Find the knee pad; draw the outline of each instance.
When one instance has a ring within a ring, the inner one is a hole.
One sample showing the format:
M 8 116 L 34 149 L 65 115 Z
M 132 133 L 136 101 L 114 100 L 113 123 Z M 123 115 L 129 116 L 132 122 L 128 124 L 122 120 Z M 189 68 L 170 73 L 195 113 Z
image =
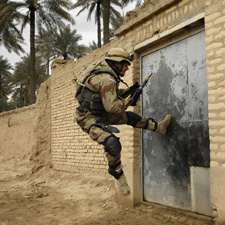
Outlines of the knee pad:
M 130 125 L 134 127 L 135 128 L 138 122 L 140 122 L 142 119 L 143 118 L 139 115 L 133 112 L 129 111 L 126 112 L 128 121 L 127 120 L 127 125 Z
M 118 137 L 114 136 L 116 135 L 111 135 L 107 137 L 106 137 L 103 143 L 103 144 L 105 147 L 105 151 L 109 153 L 110 155 L 114 156 L 118 155 L 121 151 L 122 147 Z
M 123 173 L 121 161 L 119 163 L 114 166 L 109 164 L 109 166 L 108 170 L 109 174 L 113 176 L 115 179 L 119 179 L 119 178 Z

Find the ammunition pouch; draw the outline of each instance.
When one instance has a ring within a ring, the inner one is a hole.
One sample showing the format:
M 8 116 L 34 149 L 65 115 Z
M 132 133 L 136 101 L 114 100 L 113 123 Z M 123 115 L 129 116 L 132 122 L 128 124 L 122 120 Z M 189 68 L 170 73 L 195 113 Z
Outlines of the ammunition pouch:
M 79 91 L 76 96 L 75 96 L 81 107 L 81 108 L 89 110 L 92 114 L 98 116 L 99 116 L 106 112 L 105 111 L 101 98 L 100 94 L 94 92 L 86 87 L 84 87 L 79 90 Z

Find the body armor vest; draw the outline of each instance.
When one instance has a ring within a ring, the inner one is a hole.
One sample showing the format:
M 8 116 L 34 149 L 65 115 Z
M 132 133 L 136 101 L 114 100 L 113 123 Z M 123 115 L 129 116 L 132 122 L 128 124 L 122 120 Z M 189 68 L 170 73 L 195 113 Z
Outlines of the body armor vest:
M 107 73 L 111 75 L 118 80 L 118 79 L 113 71 L 112 71 L 106 67 L 101 67 L 91 72 L 83 82 L 83 83 L 82 87 L 80 87 L 75 96 L 78 101 L 80 105 L 77 109 L 81 111 L 86 110 L 90 111 L 93 115 L 95 115 L 99 116 L 105 113 L 106 112 L 104 107 L 102 101 L 100 94 L 95 92 L 91 90 L 87 87 L 84 84 L 87 79 L 94 74 Z

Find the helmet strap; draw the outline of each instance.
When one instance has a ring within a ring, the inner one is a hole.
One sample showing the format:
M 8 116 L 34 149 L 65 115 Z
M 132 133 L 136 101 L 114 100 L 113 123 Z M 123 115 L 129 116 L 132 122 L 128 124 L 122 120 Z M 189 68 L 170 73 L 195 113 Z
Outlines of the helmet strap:
M 129 88 L 128 84 L 120 78 L 118 79 Z
M 107 59 L 107 63 L 113 70 L 117 75 L 119 77 L 120 77 L 121 71 L 115 64 L 114 61 L 108 60 Z
M 110 66 L 117 75 L 120 82 L 124 83 L 127 87 L 129 87 L 127 83 L 123 81 L 120 77 L 121 77 L 121 75 L 123 64 L 125 62 L 120 62 L 122 66 L 120 70 L 115 64 L 114 61 L 108 60 L 106 61 L 109 66 Z

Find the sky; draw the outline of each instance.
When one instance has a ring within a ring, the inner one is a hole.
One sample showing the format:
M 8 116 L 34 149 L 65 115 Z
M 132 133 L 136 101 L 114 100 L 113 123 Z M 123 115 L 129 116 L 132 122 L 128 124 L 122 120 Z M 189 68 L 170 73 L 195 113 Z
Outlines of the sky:
M 70 27 L 77 30 L 77 34 L 83 35 L 82 36 L 82 40 L 77 43 L 82 44 L 89 46 L 88 45 L 94 40 L 97 44 L 97 25 L 95 24 L 94 17 L 90 20 L 92 21 L 87 21 L 87 14 L 84 10 L 79 16 L 76 16 L 77 12 L 81 9 L 78 8 L 71 11 L 71 15 L 73 13 L 76 24 Z M 14 53 L 9 53 L 2 45 L 0 48 L 0 55 L 2 55 L 4 59 L 7 58 L 9 63 L 14 67 L 15 63 L 19 61 L 24 54 L 22 53 L 18 55 Z M 29 26 L 27 26 L 23 33 L 23 37 L 25 38 L 25 43 L 27 43 L 24 47 L 25 52 L 29 54 Z M 118 9 L 122 14 L 126 15 L 126 11 L 127 12 L 135 8 L 135 2 L 131 3 L 126 7 L 123 10 L 118 8 Z

